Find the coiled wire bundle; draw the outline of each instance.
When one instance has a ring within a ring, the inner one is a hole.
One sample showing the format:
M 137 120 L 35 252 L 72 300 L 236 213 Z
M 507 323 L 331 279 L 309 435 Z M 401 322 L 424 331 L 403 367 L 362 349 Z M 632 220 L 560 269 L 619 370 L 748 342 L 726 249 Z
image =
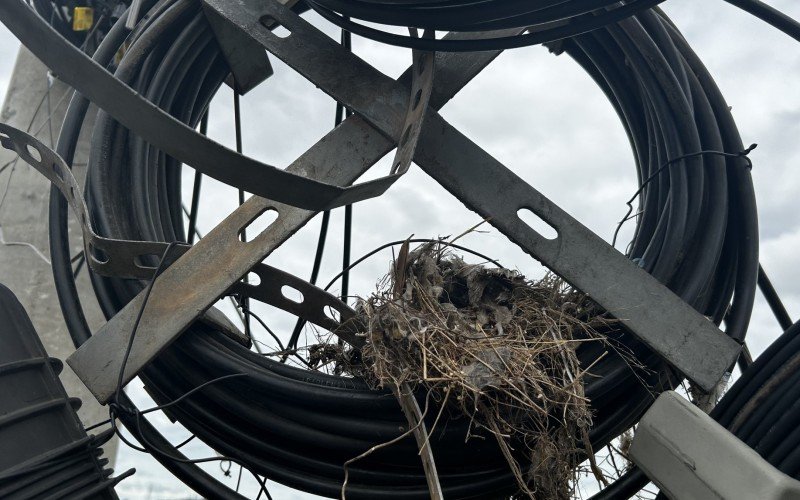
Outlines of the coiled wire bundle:
M 676 29 L 662 13 L 650 9 L 619 23 L 549 45 L 552 51 L 569 54 L 592 76 L 614 105 L 629 135 L 642 188 L 641 211 L 628 255 L 715 323 L 725 320 L 727 334 L 742 342 L 753 304 L 757 271 L 757 224 L 752 182 L 745 158 L 701 153 L 670 164 L 674 158 L 706 151 L 737 153 L 744 149 L 727 106 L 710 76 Z M 361 381 L 306 371 L 260 356 L 198 322 L 144 371 L 143 380 L 158 403 L 166 403 L 213 379 L 236 372 L 247 375 L 215 384 L 172 407 L 168 413 L 218 452 L 231 456 L 268 478 L 313 493 L 338 497 L 345 461 L 402 433 L 406 423 L 392 395 L 371 390 Z M 164 0 L 148 3 L 149 13 L 128 37 L 120 19 L 94 57 L 155 104 L 194 127 L 198 124 L 229 71 L 196 0 Z M 97 229 L 108 237 L 165 241 L 186 240 L 180 201 L 180 164 L 136 137 L 101 112 L 95 124 L 86 193 Z M 590 439 L 595 448 L 603 446 L 635 423 L 660 389 L 675 387 L 679 380 L 658 358 L 624 332 L 608 331 L 607 335 L 648 367 L 648 371 L 635 371 L 619 355 L 606 356 L 591 369 L 595 379 L 585 388 L 596 416 Z M 436 430 L 431 440 L 445 496 L 467 498 L 512 492 L 514 481 L 495 445 L 477 440 L 463 444 L 469 422 L 454 421 Z M 351 466 L 348 496 L 355 498 L 427 498 L 428 490 L 414 443 L 407 439 L 385 453 L 380 451 Z M 78 346 L 90 336 L 77 296 L 69 260 L 65 201 L 56 193 L 51 198 L 51 251 L 59 296 L 72 337 Z M 147 423 L 119 415 L 132 432 L 151 445 L 153 456 L 201 495 L 215 497 L 232 493 L 190 462 Z M 111 317 L 142 289 L 144 283 L 92 276 L 97 296 L 106 317 Z M 71 162 L 88 104 L 77 94 L 70 106 L 59 143 L 59 153 Z M 589 343 L 578 352 L 586 365 L 602 355 Z M 117 66 L 112 58 L 124 41 L 128 48 Z
M 549 0 L 428 0 L 395 1 L 373 0 L 307 0 L 307 4 L 325 18 L 347 31 L 378 41 L 398 46 L 437 51 L 467 51 L 503 49 L 538 44 L 573 36 L 619 21 L 648 8 L 654 7 L 665 0 L 631 0 L 625 3 L 614 0 L 575 0 L 571 1 Z M 463 40 L 459 41 L 424 39 L 399 35 L 352 21 L 352 19 L 395 26 L 406 26 L 441 31 L 472 32 L 525 28 L 527 33 L 502 36 L 480 40 Z

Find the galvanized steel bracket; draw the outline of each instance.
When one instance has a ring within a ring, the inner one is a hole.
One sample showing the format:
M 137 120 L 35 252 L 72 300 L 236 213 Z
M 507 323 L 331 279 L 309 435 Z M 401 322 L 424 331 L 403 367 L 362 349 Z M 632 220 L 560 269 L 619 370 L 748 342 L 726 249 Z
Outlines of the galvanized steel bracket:
M 446 189 L 549 268 L 586 293 L 623 323 L 633 334 L 703 389 L 710 390 L 735 361 L 741 347 L 685 302 L 459 132 L 435 111 L 487 65 L 499 53 L 451 54 L 437 56 L 437 79 L 413 160 Z M 411 97 L 407 86 L 390 79 L 350 53 L 294 13 L 277 3 L 258 0 L 206 0 L 207 4 L 331 96 L 357 113 L 331 132 L 289 167 L 289 171 L 304 171 L 309 177 L 341 185 L 349 184 L 401 141 L 406 105 Z M 314 213 L 253 196 L 161 275 L 153 288 L 123 378 L 127 382 L 169 344 L 204 310 L 233 284 L 309 220 Z M 116 388 L 116 379 L 107 375 L 119 372 L 131 327 L 143 300 L 140 294 L 67 360 L 101 403 L 108 400 Z M 238 242 L 238 232 L 269 209 L 278 212 L 277 219 L 250 243 Z M 547 239 L 519 218 L 519 210 L 530 210 L 558 232 L 554 239 Z M 265 17 L 277 21 L 291 33 L 281 39 L 263 25 Z M 198 281 L 197 269 L 203 269 L 202 281 Z
M 93 229 L 90 216 L 79 186 L 71 171 L 61 157 L 51 149 L 32 136 L 6 124 L 0 122 L 0 143 L 4 148 L 16 152 L 19 157 L 47 178 L 63 195 L 71 207 L 81 226 L 86 261 L 93 271 L 105 276 L 135 279 L 150 279 L 156 269 L 146 263 L 149 257 L 160 258 L 164 250 L 166 244 L 158 242 L 122 240 L 99 236 Z M 184 253 L 191 245 L 179 243 L 174 252 L 173 260 Z
M 162 110 L 115 77 L 77 48 L 66 42 L 22 0 L 2 0 L 0 4 L 0 20 L 35 55 L 65 82 L 106 112 L 121 124 L 149 143 L 178 160 L 213 178 L 235 187 L 291 205 L 311 210 L 325 210 L 380 196 L 402 175 L 392 174 L 350 187 L 315 180 L 309 171 L 287 171 L 260 162 L 232 151 L 200 134 Z

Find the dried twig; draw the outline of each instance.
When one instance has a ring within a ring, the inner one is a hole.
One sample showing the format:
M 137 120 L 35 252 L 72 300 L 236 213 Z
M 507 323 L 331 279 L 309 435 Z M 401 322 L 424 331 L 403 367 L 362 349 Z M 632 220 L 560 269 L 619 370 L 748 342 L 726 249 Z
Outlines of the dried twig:
M 422 389 L 442 403 L 437 423 L 446 406 L 470 420 L 467 438 L 495 438 L 515 477 L 521 493 L 532 498 L 565 499 L 571 496 L 579 463 L 592 453 L 587 437 L 593 419 L 583 385 L 593 365 L 613 349 L 597 331 L 610 322 L 593 302 L 551 274 L 533 283 L 514 271 L 468 264 L 434 241 L 411 251 L 407 242 L 401 249 L 389 276 L 383 280 L 377 293 L 358 304 L 357 311 L 365 343 L 354 357 L 342 352 L 340 371 L 361 377 L 376 386 L 393 388 L 414 432 L 433 495 L 440 491 L 430 450 L 430 437 L 412 406 L 411 390 Z M 609 347 L 582 367 L 576 351 L 585 342 L 601 342 Z M 593 460 L 590 467 L 601 482 L 605 480 Z

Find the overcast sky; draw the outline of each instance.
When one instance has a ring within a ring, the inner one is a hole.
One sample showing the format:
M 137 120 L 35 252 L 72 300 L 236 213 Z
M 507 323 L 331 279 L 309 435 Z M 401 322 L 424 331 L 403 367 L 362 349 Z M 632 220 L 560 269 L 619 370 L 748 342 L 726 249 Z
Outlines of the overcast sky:
M 625 212 L 625 202 L 636 189 L 634 165 L 627 138 L 610 104 L 586 74 L 567 56 L 555 57 L 539 46 L 506 52 L 441 111 L 443 116 L 481 146 L 602 237 L 610 240 L 615 224 Z M 794 318 L 800 313 L 800 220 L 796 201 L 800 188 L 800 84 L 800 44 L 719 0 L 670 0 L 663 5 L 714 76 L 732 110 L 745 144 L 758 143 L 760 147 L 751 154 L 760 217 L 761 260 Z M 286 166 L 332 128 L 334 104 L 330 98 L 272 57 L 276 75 L 243 99 L 244 152 L 273 165 Z M 357 257 L 383 243 L 410 236 L 431 237 L 458 234 L 479 220 L 430 179 L 415 166 L 383 197 L 356 205 L 352 256 Z M 170 498 L 186 497 L 190 493 L 137 453 L 124 450 L 119 455 L 118 469 L 136 465 L 140 472 L 118 488 L 124 498 Z M 320 222 L 317 218 L 267 261 L 304 278 L 309 275 Z M 530 275 L 542 274 L 538 264 L 498 234 L 471 234 L 462 242 Z M 236 190 L 206 180 L 199 228 L 205 233 L 236 207 Z M 354 38 L 354 52 L 391 76 L 398 76 L 410 62 L 409 52 Z M 225 86 L 212 106 L 210 136 L 229 146 L 233 145 L 232 96 Z M 747 338 L 754 354 L 759 354 L 780 331 L 760 296 Z M 390 252 L 359 265 L 352 279 L 352 293 L 368 294 L 388 268 Z M 335 212 L 320 281 L 326 283 L 341 267 L 341 210 Z M 4 94 L 19 43 L 0 25 L 0 89 Z M 291 318 L 269 309 L 261 310 L 272 326 L 284 331 L 291 328 Z M 800 1 L 774 0 L 768 3 L 800 19 Z M 371 178 L 388 172 L 388 159 L 373 169 Z M 275 486 L 272 490 L 274 498 L 292 498 L 288 490 Z M 188 198 L 191 172 L 187 169 L 185 187 Z M 330 35 L 336 32 L 330 26 L 319 23 Z M 176 439 L 186 435 L 173 428 Z

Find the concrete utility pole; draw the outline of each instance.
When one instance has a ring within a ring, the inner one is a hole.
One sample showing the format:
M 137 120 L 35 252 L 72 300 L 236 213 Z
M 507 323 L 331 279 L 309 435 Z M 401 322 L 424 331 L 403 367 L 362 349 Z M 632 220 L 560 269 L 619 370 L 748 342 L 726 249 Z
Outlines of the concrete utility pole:
M 55 290 L 53 276 L 49 262 L 48 219 L 49 181 L 23 161 L 14 162 L 16 155 L 0 147 L 0 168 L 9 163 L 0 175 L 0 280 L 15 293 L 27 311 L 49 355 L 64 360 L 74 349 L 63 319 Z M 72 92 L 70 87 L 49 75 L 47 68 L 23 46 L 19 52 L 0 117 L 0 121 L 23 130 L 27 130 L 48 145 L 55 144 Z M 108 418 L 108 410 L 100 405 L 66 364 L 60 376 L 68 394 L 84 401 L 78 415 L 87 426 Z M 78 277 L 78 287 L 89 323 L 93 330 L 103 324 L 104 319 L 95 300 L 85 267 Z M 75 175 L 80 181 L 84 178 L 88 153 L 88 141 L 82 136 L 75 158 Z M 71 245 L 74 255 L 81 251 L 80 228 L 73 218 L 70 223 L 70 233 L 76 236 Z M 117 444 L 115 438 L 105 446 L 105 456 L 114 463 Z M 91 125 L 83 128 L 86 135 L 91 134 Z M 90 112 L 89 120 L 93 120 L 94 113 Z

